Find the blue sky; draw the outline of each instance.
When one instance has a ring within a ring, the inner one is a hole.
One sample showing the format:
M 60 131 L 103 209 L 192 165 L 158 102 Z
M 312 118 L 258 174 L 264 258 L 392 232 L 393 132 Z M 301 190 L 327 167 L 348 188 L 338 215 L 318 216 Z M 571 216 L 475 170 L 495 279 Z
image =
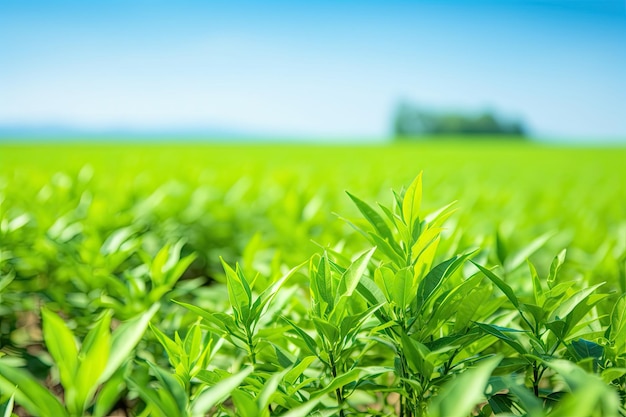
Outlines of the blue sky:
M 204 128 L 228 130 L 264 135 L 319 137 L 383 137 L 390 133 L 392 109 L 401 98 L 431 107 L 467 110 L 495 109 L 507 116 L 523 118 L 537 135 L 550 138 L 597 139 L 626 138 L 626 5 L 625 1 L 581 0 L 541 1 L 494 0 L 490 1 L 328 1 L 306 2 L 284 1 L 56 1 L 0 0 L 0 125 L 64 125 L 87 129 L 173 129 Z

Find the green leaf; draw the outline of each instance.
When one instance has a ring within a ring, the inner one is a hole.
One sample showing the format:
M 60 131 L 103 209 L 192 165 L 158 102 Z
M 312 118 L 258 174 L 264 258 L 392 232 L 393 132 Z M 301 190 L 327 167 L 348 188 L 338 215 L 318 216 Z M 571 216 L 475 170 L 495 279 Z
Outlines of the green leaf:
M 548 329 L 552 331 L 560 340 L 562 340 L 566 337 L 567 329 L 567 325 L 565 321 L 561 320 L 553 320 L 555 321 L 546 322 L 545 325 Z
M 547 281 L 549 288 L 553 288 L 559 271 L 565 260 L 566 255 L 566 251 L 564 248 L 554 259 L 552 263 L 551 263 L 549 275 Z
M 568 360 L 562 359 L 545 360 L 544 362 L 546 365 L 558 372 L 565 382 L 573 391 L 586 386 L 590 379 L 595 378 L 595 377 L 588 373 L 578 366 Z
M 484 400 L 484 390 L 491 374 L 501 360 L 500 356 L 496 356 L 481 361 L 477 366 L 466 371 L 459 376 L 451 380 L 442 387 L 440 392 L 432 401 L 429 407 L 429 416 L 434 417 L 464 417 L 470 414 L 475 406 Z
M 492 290 L 491 286 L 481 286 L 474 288 L 470 291 L 468 296 L 458 306 L 456 310 L 454 326 L 454 331 L 461 331 L 469 326 L 472 321 L 475 321 L 480 318 L 475 316 L 480 310 L 488 302 L 492 295 Z
M 320 312 L 320 316 L 326 313 L 327 309 L 332 309 L 334 305 L 333 288 L 331 281 L 332 280 L 331 276 L 330 263 L 327 252 L 324 252 L 317 265 L 311 259 L 310 278 L 311 293 L 314 304 L 318 306 L 317 310 Z
M 414 277 L 411 268 L 407 267 L 399 270 L 395 275 L 391 295 L 391 300 L 400 308 L 404 310 L 416 296 L 416 292 L 413 291 L 413 279 Z
M 16 403 L 22 406 L 31 414 L 36 416 L 47 417 L 49 416 L 70 417 L 66 410 L 55 396 L 37 382 L 35 378 L 22 369 L 16 368 L 0 360 L 0 391 L 9 394 L 14 395 Z
M 470 261 L 488 278 L 500 289 L 517 309 L 519 309 L 519 302 L 512 288 L 507 284 L 500 278 L 491 271 L 476 263 L 472 261 Z
M 500 265 L 504 265 L 507 259 L 508 255 L 508 251 L 506 247 L 505 243 L 500 232 L 501 231 L 496 231 L 495 237 L 496 249 L 496 254 Z
M 281 417 L 308 417 L 312 415 L 311 412 L 318 404 L 320 402 L 321 398 L 318 397 L 310 400 L 297 407 L 294 408 L 281 415 Z
M 576 353 L 579 361 L 588 358 L 600 359 L 603 356 L 604 350 L 603 346 L 597 344 L 587 340 L 583 339 L 578 339 L 571 342 L 571 346 Z
M 150 413 L 151 417 L 155 413 L 161 417 L 183 417 L 182 412 L 185 410 L 179 410 L 174 399 L 168 391 L 161 389 L 157 391 L 157 390 L 133 379 L 129 377 L 127 381 L 129 386 L 132 390 L 136 391 L 150 409 Z
M 429 272 L 419 284 L 417 293 L 418 301 L 418 309 L 421 309 L 427 302 L 429 298 L 440 285 L 444 277 L 451 274 L 447 274 L 448 268 L 454 263 L 457 257 L 455 256 L 447 260 L 434 267 Z
M 517 397 L 517 401 L 520 406 L 527 412 L 527 417 L 544 417 L 542 401 L 538 398 L 530 391 L 524 386 L 519 386 L 514 380 L 510 380 L 507 386 L 511 393 Z
M 289 271 L 280 278 L 273 283 L 265 290 L 261 294 L 257 299 L 254 304 L 252 313 L 255 317 L 253 318 L 258 319 L 263 312 L 266 306 L 275 298 L 279 291 L 283 286 L 306 262 L 306 261 L 289 270 Z
M 259 410 L 266 409 L 270 404 L 274 395 L 275 395 L 278 389 L 280 382 L 289 370 L 290 369 L 286 369 L 282 371 L 275 373 L 268 378 L 265 382 L 263 388 L 259 393 L 257 397 L 257 405 Z
M 116 330 L 112 333 L 111 340 L 110 356 L 106 366 L 99 379 L 100 384 L 105 381 L 130 357 L 132 351 L 141 339 L 151 319 L 158 310 L 161 304 L 156 303 L 149 310 L 119 325 Z
M 213 321 L 213 313 L 209 312 L 202 308 L 194 305 L 183 302 L 182 302 L 175 300 L 171 300 L 175 303 L 183 307 L 196 314 L 200 317 L 210 322 Z
M 225 400 L 235 388 L 239 387 L 244 380 L 253 370 L 252 368 L 247 368 L 219 382 L 213 386 L 201 392 L 191 403 L 191 413 L 192 417 L 202 417 L 215 405 Z
M 172 399 L 173 399 L 178 410 L 184 410 L 187 408 L 188 398 L 183 386 L 178 382 L 179 381 L 166 371 L 158 366 L 148 361 L 146 361 L 153 373 L 159 381 L 163 389 L 167 390 Z
M 616 302 L 613 308 L 610 319 L 610 330 L 608 336 L 609 340 L 615 343 L 616 349 L 619 354 L 626 353 L 626 294 L 623 294 Z
M 319 357 L 317 344 L 313 338 L 305 331 L 299 327 L 289 319 L 283 316 L 282 318 L 290 325 L 305 343 L 309 349 L 311 354 L 313 354 Z
M 231 305 L 236 314 L 236 320 L 246 323 L 248 319 L 251 302 L 251 290 L 247 281 L 241 274 L 234 270 L 221 258 L 220 258 L 224 270 L 226 274 L 228 294 Z
M 177 358 L 181 355 L 181 347 L 168 337 L 160 330 L 155 326 L 148 324 L 151 330 L 159 342 L 165 350 L 172 365 L 175 366 Z
M 341 277 L 337 293 L 335 296 L 335 304 L 338 304 L 341 297 L 350 297 L 358 285 L 360 279 L 366 271 L 370 260 L 376 248 L 376 246 L 361 255 L 348 267 Z
M 284 378 L 285 382 L 289 385 L 295 385 L 296 380 L 304 373 L 315 359 L 317 359 L 316 356 L 306 356 L 299 361 L 299 363 L 294 366 L 286 373 Z
M 488 402 L 491 407 L 494 414 L 508 413 L 513 414 L 512 412 L 514 408 L 513 401 L 508 395 L 504 394 L 497 394 L 489 398 Z
M 595 292 L 595 290 L 605 284 L 601 283 L 591 287 L 581 290 L 572 295 L 568 297 L 561 303 L 558 306 L 550 315 L 549 318 L 550 321 L 560 319 L 565 319 L 576 307 L 578 305 L 586 300 L 589 296 Z
M 66 390 L 74 385 L 74 380 L 78 366 L 78 351 L 76 341 L 73 334 L 62 319 L 54 313 L 44 307 L 41 311 L 42 318 L 43 336 L 46 347 L 58 367 L 61 383 Z
M 11 417 L 12 415 L 13 408 L 14 404 L 14 394 L 10 396 L 10 398 L 4 403 L 0 404 L 0 416 L 3 417 Z
M 365 277 L 360 280 L 356 290 L 365 298 L 370 305 L 377 305 L 386 303 L 387 299 L 385 295 L 377 285 L 371 278 Z M 376 277 L 376 271 L 375 274 Z
M 378 289 L 383 290 L 380 292 L 384 295 L 384 299 L 390 302 L 394 299 L 394 289 L 395 275 L 391 269 L 384 266 L 376 268 L 374 275 L 374 282 Z M 372 299 L 368 299 L 369 302 L 373 304 Z
M 419 213 L 422 197 L 422 174 L 421 171 L 411 184 L 405 193 L 402 202 L 402 212 L 403 218 L 410 231 L 412 231 L 415 222 L 419 217 Z
M 111 344 L 111 335 L 110 330 L 111 314 L 107 313 L 100 319 L 87 335 L 79 353 L 80 358 L 75 380 L 72 386 L 66 388 L 75 388 L 76 395 L 75 399 L 70 398 L 70 394 L 73 390 L 66 391 L 66 402 L 69 409 L 73 399 L 76 405 L 76 412 L 83 415 L 98 387 L 102 373 L 107 365 Z
M 339 342 L 339 329 L 335 325 L 317 317 L 313 317 L 313 322 L 317 330 L 318 334 L 324 337 L 329 343 L 332 346 Z
M 564 417 L 575 415 L 585 416 L 598 415 L 619 417 L 618 410 L 620 406 L 620 399 L 616 392 L 597 376 L 588 373 L 578 366 L 567 360 L 552 360 L 545 362 L 550 368 L 556 370 L 572 391 L 572 395 L 566 396 L 558 405 L 550 416 Z
M 401 347 L 407 360 L 409 367 L 415 372 L 420 373 L 429 381 L 434 369 L 434 366 L 427 358 L 431 352 L 426 346 L 420 343 L 409 336 L 402 332 L 401 339 L 402 344 Z
M 429 227 L 439 227 L 453 214 L 458 210 L 456 209 L 448 210 L 457 203 L 457 201 L 454 201 L 429 214 L 424 219 L 427 224 L 429 224 Z
M 440 234 L 443 228 L 434 227 L 430 227 L 421 233 L 414 243 L 411 248 L 411 260 L 414 262 L 422 256 L 430 246 L 437 243 Z
M 164 284 L 164 279 L 165 265 L 168 259 L 171 245 L 167 244 L 158 251 L 152 262 L 150 266 L 150 275 L 154 283 L 159 286 Z
M 115 230 L 105 241 L 102 245 L 100 250 L 103 255 L 108 255 L 116 253 L 121 251 L 124 243 L 128 241 L 133 234 L 135 234 L 135 229 L 131 226 Z
M 257 403 L 254 397 L 249 393 L 241 389 L 236 388 L 231 393 L 231 398 L 235 409 L 237 413 L 237 417 L 256 417 L 263 416 L 264 411 L 258 407 Z
M 427 324 L 424 328 L 419 330 L 424 334 L 429 335 L 438 331 L 442 324 L 456 315 L 461 304 L 465 303 L 470 293 L 482 282 L 482 277 L 477 274 L 475 274 L 451 290 L 441 295 L 434 301 L 432 311 L 427 317 Z
M 512 329 L 505 329 L 501 327 L 489 324 L 481 323 L 476 322 L 476 324 L 480 329 L 489 334 L 497 338 L 510 346 L 519 353 L 523 355 L 529 353 L 518 341 L 507 335 L 504 331 L 511 332 L 519 332 L 518 330 Z
M 509 256 L 509 257 L 503 266 L 506 272 L 510 272 L 514 270 L 527 260 L 527 259 L 544 245 L 550 238 L 554 236 L 554 232 L 548 232 L 533 240 L 532 242 L 520 250 L 513 254 Z
M 385 221 L 378 213 L 375 209 L 370 206 L 366 203 L 350 193 L 346 191 L 347 194 L 367 221 L 373 226 L 379 236 L 383 239 L 388 239 L 389 241 L 393 241 L 393 235 L 389 227 Z
M 545 299 L 544 291 L 536 269 L 530 260 L 527 261 L 531 275 L 533 287 L 534 301 L 537 306 L 543 306 Z
M 319 397 L 326 394 L 342 388 L 347 385 L 357 380 L 361 374 L 361 369 L 357 368 L 354 368 L 349 371 L 343 374 L 336 377 L 327 385 L 320 390 L 316 391 L 312 393 L 312 397 Z
M 535 324 L 539 324 L 542 323 L 547 313 L 544 309 L 536 305 L 532 304 L 520 303 L 520 310 L 524 312 L 529 313 L 530 317 L 533 319 Z
M 369 235 L 375 244 L 380 250 L 383 253 L 396 265 L 401 265 L 405 263 L 404 256 L 401 248 L 397 244 L 393 244 L 388 241 L 383 239 L 377 235 L 370 233 Z
M 126 387 L 124 377 L 124 369 L 119 369 L 112 377 L 103 384 L 101 389 L 100 389 L 96 398 L 93 417 L 101 417 L 108 416 L 113 407 L 120 398 L 122 393 Z
M 601 376 L 604 382 L 608 384 L 609 384 L 618 379 L 626 375 L 626 368 L 607 368 L 602 371 Z
M 357 314 L 345 317 L 342 321 L 340 325 L 340 333 L 342 339 L 350 339 L 356 335 L 357 333 L 361 331 L 361 328 L 364 324 L 382 305 L 378 304 L 380 305 L 373 306 Z

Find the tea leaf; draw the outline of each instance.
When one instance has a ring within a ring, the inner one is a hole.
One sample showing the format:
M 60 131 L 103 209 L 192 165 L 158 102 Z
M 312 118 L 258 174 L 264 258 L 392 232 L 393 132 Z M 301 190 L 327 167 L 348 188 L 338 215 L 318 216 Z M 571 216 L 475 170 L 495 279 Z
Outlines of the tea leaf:
M 170 393 L 164 390 L 155 390 L 140 383 L 129 377 L 128 382 L 130 388 L 138 393 L 141 398 L 146 403 L 147 407 L 150 411 L 150 416 L 154 413 L 162 417 L 182 417 L 182 410 L 177 407 L 176 402 Z
M 0 415 L 3 417 L 11 417 L 12 415 L 13 408 L 14 404 L 14 394 L 12 394 L 8 400 L 0 405 Z
M 626 294 L 623 294 L 617 301 L 614 306 L 610 318 L 610 329 L 608 337 L 613 342 L 615 342 L 617 352 L 622 353 L 626 353 Z
M 106 366 L 99 379 L 100 383 L 108 380 L 113 373 L 128 359 L 132 351 L 141 339 L 151 319 L 158 310 L 161 304 L 156 303 L 150 309 L 132 319 L 122 323 L 111 335 L 111 340 L 110 355 Z
M 504 329 L 498 326 L 488 324 L 480 323 L 475 323 L 479 328 L 485 332 L 496 337 L 510 346 L 514 349 L 519 353 L 523 355 L 529 352 L 516 340 L 504 333 L 502 330 L 509 331 L 518 332 L 513 329 Z
M 304 330 L 299 327 L 289 319 L 283 316 L 282 319 L 292 326 L 295 331 L 305 343 L 309 350 L 309 353 L 316 355 L 319 357 L 318 352 L 318 348 L 317 344 L 313 338 L 307 334 Z
M 550 267 L 550 271 L 547 279 L 548 287 L 553 288 L 559 271 L 565 260 L 566 254 L 566 250 L 564 249 L 555 257 Z
M 374 247 L 357 258 L 342 275 L 335 297 L 336 305 L 341 297 L 350 297 L 358 285 L 360 279 L 366 271 L 370 260 L 377 247 Z
M 366 220 L 373 226 L 377 233 L 382 239 L 386 239 L 392 242 L 393 240 L 393 235 L 389 227 L 383 218 L 370 206 L 366 203 L 350 193 L 346 191 L 347 194 L 357 207 Z
M 554 236 L 554 232 L 548 232 L 535 239 L 529 244 L 514 254 L 509 257 L 503 266 L 505 271 L 509 272 L 514 270 L 518 267 L 545 244 L 548 240 Z
M 314 398 L 310 400 L 297 407 L 292 409 L 285 413 L 280 416 L 282 417 L 307 417 L 312 416 L 311 412 L 320 402 L 321 398 Z
M 466 371 L 443 386 L 440 393 L 433 400 L 429 407 L 429 416 L 436 417 L 464 417 L 470 414 L 473 408 L 484 399 L 484 390 L 490 376 L 493 371 L 501 360 L 501 357 L 497 356 L 480 361 L 477 366 Z
M 97 322 L 95 326 L 87 335 L 80 350 L 79 355 L 80 359 L 75 378 L 71 385 L 67 387 L 66 400 L 69 409 L 75 400 L 76 409 L 77 414 L 83 414 L 90 402 L 99 384 L 100 379 L 109 359 L 111 344 L 110 324 L 111 320 L 111 314 L 107 313 Z M 76 398 L 71 398 L 70 394 L 74 391 L 70 388 L 75 388 Z
M 402 215 L 406 225 L 409 227 L 409 230 L 413 230 L 414 224 L 419 217 L 419 213 L 422 197 L 422 174 L 421 171 L 406 191 L 402 200 Z
M 391 301 L 395 302 L 398 307 L 405 309 L 416 295 L 413 289 L 413 275 L 411 269 L 407 267 L 399 270 L 395 275 L 391 295 Z
M 45 307 L 41 309 L 43 333 L 44 340 L 48 350 L 59 370 L 59 374 L 62 384 L 66 389 L 73 386 L 76 373 L 78 366 L 78 348 L 73 334 L 62 319 Z
M 502 291 L 515 307 L 519 309 L 519 302 L 512 288 L 507 284 L 500 278 L 491 271 L 476 263 L 472 261 L 469 261 L 473 264 Z
M 184 410 L 187 408 L 188 398 L 183 386 L 168 372 L 154 364 L 148 361 L 147 363 L 154 374 L 160 382 L 162 387 L 169 395 L 173 399 L 178 410 Z
M 22 369 L 15 368 L 0 359 L 0 391 L 14 396 L 15 402 L 21 405 L 33 415 L 46 416 L 50 416 L 69 417 L 69 414 L 56 397 L 50 393 L 47 389 L 40 385 L 35 379 Z
M 191 404 L 191 413 L 192 417 L 199 417 L 203 416 L 216 404 L 225 400 L 235 388 L 237 388 L 252 371 L 252 368 L 247 368 L 219 382 L 213 386 L 205 390 L 198 395 Z
M 434 267 L 429 272 L 419 284 L 417 293 L 418 301 L 418 308 L 420 308 L 426 303 L 433 292 L 438 288 L 446 274 L 449 267 L 454 263 L 457 258 L 455 255 L 454 257 L 447 260 Z

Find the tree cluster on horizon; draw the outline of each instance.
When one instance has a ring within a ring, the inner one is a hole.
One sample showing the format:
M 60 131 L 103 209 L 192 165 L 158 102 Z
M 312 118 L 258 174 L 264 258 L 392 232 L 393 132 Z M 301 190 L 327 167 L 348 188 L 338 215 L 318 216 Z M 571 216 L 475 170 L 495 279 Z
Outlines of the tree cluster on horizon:
M 426 109 L 408 102 L 401 102 L 397 107 L 393 117 L 393 133 L 396 138 L 403 138 L 423 136 L 449 135 L 462 136 L 495 135 L 507 138 L 522 138 L 526 136 L 527 129 L 521 120 L 507 120 L 492 111 L 485 111 L 478 113 L 466 113 L 450 111 L 435 111 Z

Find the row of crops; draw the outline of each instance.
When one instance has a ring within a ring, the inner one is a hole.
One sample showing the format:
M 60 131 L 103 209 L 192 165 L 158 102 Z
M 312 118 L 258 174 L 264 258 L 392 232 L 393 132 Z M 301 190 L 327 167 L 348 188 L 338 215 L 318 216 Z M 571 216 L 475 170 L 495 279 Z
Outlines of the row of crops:
M 554 416 L 626 416 L 626 150 L 543 147 L 523 143 L 425 144 L 392 146 L 355 147 L 186 145 L 1 145 L 0 154 L 0 415 L 77 416 L 480 416 L 503 415 Z

